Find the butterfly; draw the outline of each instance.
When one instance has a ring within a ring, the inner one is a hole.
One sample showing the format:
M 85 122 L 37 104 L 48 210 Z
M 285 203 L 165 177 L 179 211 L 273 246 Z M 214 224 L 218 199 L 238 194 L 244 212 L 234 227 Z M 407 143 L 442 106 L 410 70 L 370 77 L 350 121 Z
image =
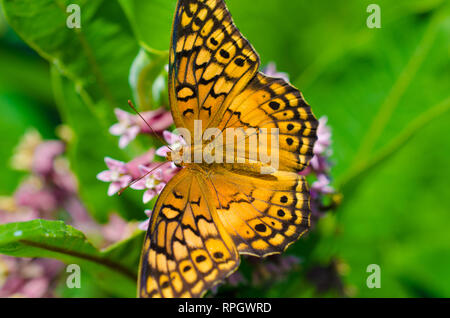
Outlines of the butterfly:
M 171 111 L 176 125 L 194 133 L 196 120 L 202 122 L 201 134 L 213 127 L 223 132 L 230 128 L 254 129 L 256 136 L 264 129 L 278 128 L 279 160 L 278 169 L 268 169 L 269 173 L 260 173 L 267 164 L 253 158 L 250 150 L 233 153 L 236 163 L 181 163 L 182 168 L 165 187 L 155 205 L 143 246 L 139 272 L 138 295 L 142 297 L 199 297 L 235 271 L 239 267 L 241 253 L 262 257 L 282 252 L 306 232 L 310 225 L 309 189 L 305 178 L 299 174 L 309 163 L 317 136 L 318 122 L 299 90 L 280 78 L 272 78 L 259 72 L 260 58 L 252 46 L 237 29 L 223 0 L 179 0 L 176 8 L 169 57 L 169 95 Z M 249 144 L 249 134 L 235 140 L 238 148 Z M 208 142 L 203 141 L 201 148 L 207 147 Z

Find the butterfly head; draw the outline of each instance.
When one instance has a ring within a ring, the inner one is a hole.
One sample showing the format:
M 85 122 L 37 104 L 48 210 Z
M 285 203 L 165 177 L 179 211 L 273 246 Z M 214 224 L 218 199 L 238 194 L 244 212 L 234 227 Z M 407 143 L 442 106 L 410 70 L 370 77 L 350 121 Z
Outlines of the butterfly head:
M 183 167 L 183 160 L 182 160 L 184 153 L 184 149 L 183 144 L 179 143 L 180 144 L 176 143 L 171 145 L 170 148 L 171 151 L 167 152 L 166 156 L 166 160 L 169 162 L 173 162 L 177 167 Z

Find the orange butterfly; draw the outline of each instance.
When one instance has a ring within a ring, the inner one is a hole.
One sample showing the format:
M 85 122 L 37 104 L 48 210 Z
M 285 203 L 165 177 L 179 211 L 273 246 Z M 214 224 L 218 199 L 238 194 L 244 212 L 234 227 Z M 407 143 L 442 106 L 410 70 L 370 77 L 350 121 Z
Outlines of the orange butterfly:
M 310 225 L 309 191 L 305 178 L 297 174 L 308 165 L 317 136 L 316 131 L 318 123 L 299 91 L 282 79 L 268 77 L 258 71 L 260 59 L 251 45 L 237 29 L 223 0 L 179 0 L 175 15 L 170 55 L 169 88 L 171 110 L 177 127 L 186 129 L 194 135 L 199 128 L 195 121 L 201 121 L 200 136 L 209 128 L 216 128 L 224 137 L 229 128 L 253 129 L 255 135 L 261 137 L 262 129 L 278 129 L 278 170 L 270 169 L 267 162 L 260 160 L 262 147 L 250 148 L 251 134 L 232 137 L 233 145 L 237 145 L 233 151 L 231 163 L 192 163 L 188 160 L 179 163 L 183 168 L 166 186 L 157 201 L 150 222 L 141 257 L 138 293 L 140 297 L 200 297 L 209 289 L 238 269 L 240 259 L 239 254 L 248 254 L 262 257 L 282 252 L 306 232 Z M 206 150 L 212 140 L 200 143 L 200 150 Z M 195 147 L 184 158 L 193 159 Z M 172 159 L 173 153 L 167 159 Z

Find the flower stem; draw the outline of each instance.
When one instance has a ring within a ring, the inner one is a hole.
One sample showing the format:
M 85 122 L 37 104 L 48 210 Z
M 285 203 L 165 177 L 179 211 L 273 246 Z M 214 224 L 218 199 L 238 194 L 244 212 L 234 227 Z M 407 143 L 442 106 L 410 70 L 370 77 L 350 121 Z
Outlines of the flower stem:
M 380 108 L 363 140 L 354 160 L 355 164 L 359 162 L 367 162 L 372 151 L 389 121 L 393 113 L 418 71 L 428 53 L 429 52 L 438 32 L 442 15 L 435 14 L 428 26 L 425 33 L 412 56 L 390 91 Z

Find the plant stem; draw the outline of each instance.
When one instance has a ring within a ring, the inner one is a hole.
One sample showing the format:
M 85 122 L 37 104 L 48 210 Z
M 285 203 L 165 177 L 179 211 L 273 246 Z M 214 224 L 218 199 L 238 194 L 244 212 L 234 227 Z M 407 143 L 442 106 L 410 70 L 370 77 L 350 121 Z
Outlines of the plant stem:
M 137 275 L 126 267 L 120 264 L 104 258 L 73 251 L 66 250 L 62 248 L 47 245 L 27 240 L 20 240 L 19 242 L 26 245 L 58 253 L 82 259 L 99 264 L 100 265 L 107 267 L 112 270 L 118 272 L 132 280 L 137 282 Z
M 348 174 L 342 180 L 339 187 L 344 194 L 348 186 L 353 184 L 366 173 L 383 162 L 404 147 L 414 135 L 423 129 L 429 123 L 443 115 L 450 110 L 450 97 L 447 98 L 419 116 L 408 125 L 393 141 L 370 160 L 363 162 L 358 165 Z
M 432 19 L 427 28 L 424 35 L 411 58 L 403 71 L 400 75 L 380 108 L 363 140 L 354 160 L 354 163 L 367 162 L 372 151 L 389 121 L 393 113 L 418 71 L 429 51 L 436 37 L 440 25 L 441 15 L 435 14 Z

